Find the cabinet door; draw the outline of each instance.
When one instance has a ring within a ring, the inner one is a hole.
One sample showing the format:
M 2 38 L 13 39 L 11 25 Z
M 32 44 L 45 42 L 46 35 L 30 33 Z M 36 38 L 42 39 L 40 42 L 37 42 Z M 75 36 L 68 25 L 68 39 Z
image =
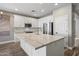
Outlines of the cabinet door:
M 47 46 L 46 52 L 47 56 L 63 56 L 64 54 L 64 39 L 60 39 L 62 40 L 59 40 L 48 45 Z
M 14 27 L 24 27 L 24 23 L 25 17 L 24 16 L 14 15 Z

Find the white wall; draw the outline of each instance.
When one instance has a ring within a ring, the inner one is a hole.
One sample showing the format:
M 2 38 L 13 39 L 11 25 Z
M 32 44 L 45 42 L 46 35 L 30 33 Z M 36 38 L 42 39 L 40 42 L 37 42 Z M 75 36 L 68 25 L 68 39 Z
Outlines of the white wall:
M 10 17 L 10 40 L 14 40 L 14 16 L 12 14 Z
M 75 26 L 75 34 L 78 39 L 79 37 L 79 14 L 78 16 L 75 12 L 75 23 L 76 21 Z
M 72 5 L 70 4 L 71 5 L 64 6 L 60 8 L 56 9 L 53 11 L 54 25 L 54 34 L 57 34 L 65 36 L 64 42 L 65 40 L 65 46 L 73 45 L 72 44 L 72 40 L 73 42 L 72 37 Z
M 63 35 L 63 34 L 65 35 L 63 36 L 68 35 L 68 15 L 64 15 L 62 16 L 56 17 L 54 20 L 54 34 L 58 34 Z
M 47 23 L 47 32 L 49 35 L 49 22 L 53 22 L 53 15 L 50 15 L 39 19 L 39 25 L 38 26 L 42 28 L 42 30 L 43 30 L 43 24 L 43 23 Z M 42 31 L 42 33 L 44 32 Z
M 76 12 L 74 13 L 75 17 L 74 16 L 75 23 L 75 46 L 78 47 L 79 45 L 79 16 Z
M 70 6 L 65 6 L 63 7 L 62 7 L 53 11 L 54 21 L 54 34 L 55 34 L 57 33 L 62 35 L 65 34 L 63 35 L 67 34 L 68 36 L 68 22 L 69 18 L 68 20 L 69 14 L 69 8 L 68 7 Z
M 37 27 L 37 22 L 38 24 L 37 19 L 29 17 L 22 16 L 18 15 L 14 15 L 14 27 L 24 27 L 25 23 L 31 23 L 32 25 L 32 27 Z

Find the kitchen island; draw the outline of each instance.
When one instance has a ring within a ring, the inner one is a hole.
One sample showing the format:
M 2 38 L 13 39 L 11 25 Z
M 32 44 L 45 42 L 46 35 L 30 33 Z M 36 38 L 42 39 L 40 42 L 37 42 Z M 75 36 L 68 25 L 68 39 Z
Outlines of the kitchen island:
M 26 33 L 22 32 L 24 33 L 15 33 L 15 35 L 20 41 L 20 45 L 23 50 L 30 56 L 63 56 L 64 54 L 64 37 L 57 35 L 53 35 L 41 34 L 37 35 L 34 33 Z

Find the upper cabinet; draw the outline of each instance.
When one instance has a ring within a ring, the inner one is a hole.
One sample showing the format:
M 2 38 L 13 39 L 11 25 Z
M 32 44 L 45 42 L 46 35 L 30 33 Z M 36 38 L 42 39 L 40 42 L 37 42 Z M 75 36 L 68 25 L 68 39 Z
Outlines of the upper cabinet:
M 33 18 L 29 17 L 25 17 L 26 20 L 24 20 L 24 23 L 28 23 L 32 24 L 32 27 L 38 27 L 38 19 Z
M 24 27 L 24 23 L 25 17 L 24 16 L 14 15 L 14 27 Z
M 18 15 L 14 15 L 14 27 L 24 27 L 25 25 L 25 23 L 29 23 L 32 24 L 32 27 L 37 27 L 38 23 L 38 20 L 34 18 L 22 16 Z

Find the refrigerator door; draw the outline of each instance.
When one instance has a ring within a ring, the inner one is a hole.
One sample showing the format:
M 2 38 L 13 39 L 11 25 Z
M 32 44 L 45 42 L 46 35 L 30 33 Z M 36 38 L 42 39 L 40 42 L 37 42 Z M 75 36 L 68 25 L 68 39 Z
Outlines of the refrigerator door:
M 43 34 L 47 34 L 47 24 L 45 22 L 43 25 Z
M 49 34 L 52 35 L 53 35 L 53 22 L 49 22 Z

